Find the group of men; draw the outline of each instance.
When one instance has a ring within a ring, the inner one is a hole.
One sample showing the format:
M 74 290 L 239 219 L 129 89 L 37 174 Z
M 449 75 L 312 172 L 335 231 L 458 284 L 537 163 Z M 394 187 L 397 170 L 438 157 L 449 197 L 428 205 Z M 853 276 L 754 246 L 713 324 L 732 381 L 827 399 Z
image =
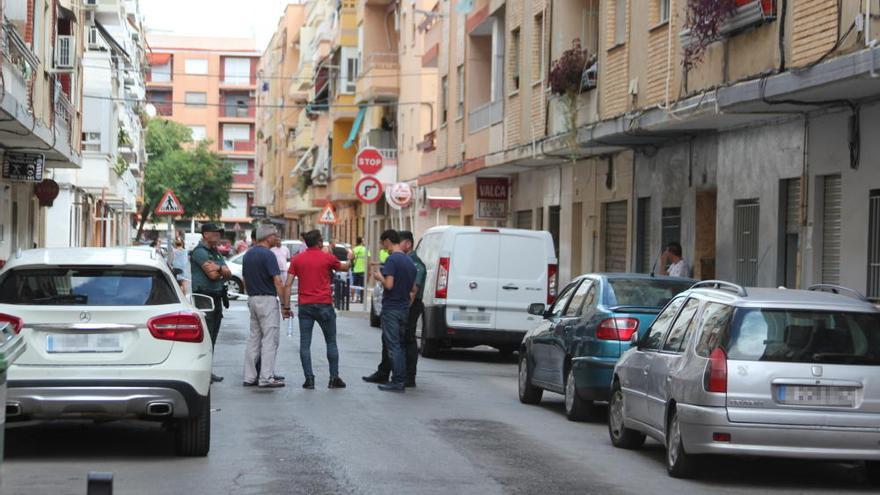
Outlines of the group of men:
M 264 388 L 285 387 L 284 377 L 274 372 L 282 319 L 295 317 L 290 304 L 293 281 L 298 278 L 298 300 L 300 339 L 300 358 L 305 378 L 303 389 L 315 389 L 315 380 L 310 349 L 315 324 L 319 324 L 325 340 L 330 371 L 329 389 L 338 389 L 347 387 L 339 375 L 339 352 L 336 340 L 336 313 L 333 306 L 332 283 L 333 272 L 349 272 L 354 256 L 366 256 L 357 249 L 350 253 L 345 261 L 323 249 L 323 239 L 320 231 L 314 230 L 302 235 L 307 249 L 293 257 L 285 274 L 277 252 L 279 241 L 278 232 L 273 225 L 261 225 L 255 230 L 252 247 L 244 255 L 242 273 L 247 294 L 250 317 L 250 333 L 246 343 L 243 385 Z M 417 350 L 415 328 L 423 307 L 422 298 L 426 273 L 425 266 L 414 252 L 414 239 L 411 232 L 389 230 L 382 233 L 381 242 L 388 255 L 382 264 L 371 264 L 370 276 L 383 286 L 381 319 L 382 325 L 382 360 L 376 372 L 362 379 L 367 382 L 377 383 L 382 391 L 402 392 L 415 385 Z M 223 230 L 213 223 L 205 223 L 201 230 L 203 239 L 190 255 L 193 292 L 207 295 L 214 299 L 214 310 L 205 316 L 212 344 L 216 345 L 224 306 L 228 307 L 224 282 L 232 276 L 223 257 L 217 250 Z M 222 381 L 222 377 L 212 375 L 212 381 Z

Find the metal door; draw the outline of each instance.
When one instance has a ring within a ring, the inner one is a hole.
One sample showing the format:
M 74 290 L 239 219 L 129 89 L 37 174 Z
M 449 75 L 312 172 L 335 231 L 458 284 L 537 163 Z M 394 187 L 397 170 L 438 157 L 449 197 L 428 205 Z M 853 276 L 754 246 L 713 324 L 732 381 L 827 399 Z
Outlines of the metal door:
M 736 283 L 743 285 L 752 286 L 756 285 L 756 280 L 758 264 L 758 238 L 759 216 L 759 204 L 757 199 L 736 201 L 734 218 L 735 226 L 736 258 Z
M 867 282 L 867 295 L 872 301 L 877 302 L 880 298 L 880 190 L 871 190 L 869 200 L 869 227 L 868 225 L 869 236 Z
M 842 181 L 840 175 L 830 175 L 824 177 L 823 194 L 822 256 L 821 279 L 822 283 L 835 284 L 840 284 L 840 266 L 841 244 L 840 240 L 841 220 Z
M 619 201 L 604 204 L 603 218 L 604 228 L 604 271 L 609 272 L 626 272 L 627 216 L 627 201 Z

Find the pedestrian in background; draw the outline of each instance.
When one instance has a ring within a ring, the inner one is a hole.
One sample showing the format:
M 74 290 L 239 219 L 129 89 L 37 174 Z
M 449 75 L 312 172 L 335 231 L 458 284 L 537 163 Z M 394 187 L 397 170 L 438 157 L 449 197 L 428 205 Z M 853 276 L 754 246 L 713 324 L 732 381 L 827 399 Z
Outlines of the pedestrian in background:
M 217 249 L 224 230 L 214 223 L 208 222 L 201 226 L 202 239 L 192 252 L 190 258 L 193 293 L 203 294 L 212 298 L 214 302 L 214 310 L 205 315 L 206 322 L 213 347 L 216 343 L 223 316 L 223 308 L 228 306 L 228 298 L 226 294 L 225 280 L 231 278 L 231 273 L 222 254 Z M 219 382 L 224 378 L 212 373 L 212 381 Z
M 406 367 L 406 374 L 405 387 L 415 387 L 418 355 L 418 348 L 416 334 L 417 323 L 423 312 L 424 308 L 422 300 L 426 276 L 426 267 L 414 250 L 414 237 L 411 231 L 399 231 L 401 252 L 410 257 L 416 269 L 415 283 L 411 293 L 411 303 L 409 307 L 403 344 L 405 349 Z M 383 337 L 382 354 L 382 359 L 376 372 L 371 375 L 362 377 L 363 380 L 369 383 L 387 383 L 392 370 L 392 362 L 385 339 Z
M 353 278 L 352 282 L 353 288 L 356 292 L 355 302 L 363 302 L 365 290 L 365 275 L 369 254 L 366 248 L 362 237 L 357 237 L 356 241 L 356 245 L 353 249 L 353 261 L 352 268 Z
M 690 277 L 691 270 L 686 260 L 684 260 L 681 245 L 677 242 L 670 242 L 667 246 L 665 251 L 660 255 L 660 275 L 666 275 L 674 277 Z
M 331 285 L 331 271 L 348 271 L 350 267 L 349 261 L 342 262 L 331 254 L 324 251 L 321 233 L 317 229 L 302 235 L 307 247 L 305 251 L 292 259 L 290 266 L 282 300 L 285 304 L 282 308 L 286 317 L 292 317 L 289 302 L 293 281 L 299 277 L 298 296 L 300 339 L 300 356 L 305 378 L 303 389 L 314 389 L 315 385 L 310 349 L 314 325 L 318 322 L 325 340 L 330 371 L 330 378 L 328 388 L 345 388 L 346 384 L 339 376 L 339 354 L 336 339 L 336 315 L 333 303 Z
M 416 268 L 412 260 L 402 252 L 400 235 L 395 230 L 387 230 L 380 235 L 383 246 L 390 254 L 382 267 L 374 266 L 372 277 L 383 285 L 382 308 L 380 316 L 384 343 L 391 361 L 392 368 L 391 383 L 382 383 L 377 386 L 381 391 L 404 392 L 406 379 L 406 356 L 404 348 L 406 326 L 411 297 L 416 277 Z
M 174 245 L 175 247 L 172 254 L 172 268 L 174 271 L 176 279 L 181 288 L 185 294 L 189 294 L 189 286 L 191 279 L 191 270 L 189 258 L 184 247 L 183 241 L 179 238 L 177 238 Z
M 257 243 L 244 254 L 242 272 L 248 296 L 247 302 L 250 315 L 250 332 L 246 346 L 244 368 L 244 386 L 258 386 L 262 388 L 275 388 L 285 386 L 284 381 L 275 375 L 275 363 L 279 341 L 281 313 L 278 298 L 285 293 L 276 256 L 270 249 L 278 239 L 276 228 L 271 225 L 260 225 L 256 231 Z M 258 359 L 260 363 L 259 373 L 256 364 Z
M 271 247 L 271 252 L 275 255 L 281 275 L 282 282 L 286 282 L 288 265 L 291 258 L 291 254 L 288 248 L 283 245 L 279 236 L 276 235 L 274 243 Z

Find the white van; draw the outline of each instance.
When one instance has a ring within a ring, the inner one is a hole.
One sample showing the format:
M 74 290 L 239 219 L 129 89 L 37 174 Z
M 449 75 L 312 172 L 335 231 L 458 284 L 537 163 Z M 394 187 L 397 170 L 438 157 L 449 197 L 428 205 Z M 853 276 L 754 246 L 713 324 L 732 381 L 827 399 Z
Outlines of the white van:
M 490 345 L 506 353 L 513 352 L 520 344 L 525 333 L 535 326 L 535 317 L 526 313 L 529 305 L 535 303 L 552 304 L 557 291 L 557 261 L 550 232 L 514 229 L 448 226 L 429 229 L 419 243 L 416 251 L 427 267 L 427 280 L 423 298 L 425 310 L 417 332 L 422 356 L 433 357 L 442 347 L 471 347 L 479 345 Z

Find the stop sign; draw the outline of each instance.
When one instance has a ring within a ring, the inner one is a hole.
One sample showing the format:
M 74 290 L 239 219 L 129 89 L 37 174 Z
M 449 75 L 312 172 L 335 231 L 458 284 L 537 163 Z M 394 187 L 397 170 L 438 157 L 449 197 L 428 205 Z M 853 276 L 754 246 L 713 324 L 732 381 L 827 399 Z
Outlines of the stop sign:
M 361 149 L 356 156 L 356 165 L 359 171 L 366 175 L 374 175 L 380 171 L 383 165 L 383 159 L 382 155 L 378 149 L 371 147 L 366 147 Z

